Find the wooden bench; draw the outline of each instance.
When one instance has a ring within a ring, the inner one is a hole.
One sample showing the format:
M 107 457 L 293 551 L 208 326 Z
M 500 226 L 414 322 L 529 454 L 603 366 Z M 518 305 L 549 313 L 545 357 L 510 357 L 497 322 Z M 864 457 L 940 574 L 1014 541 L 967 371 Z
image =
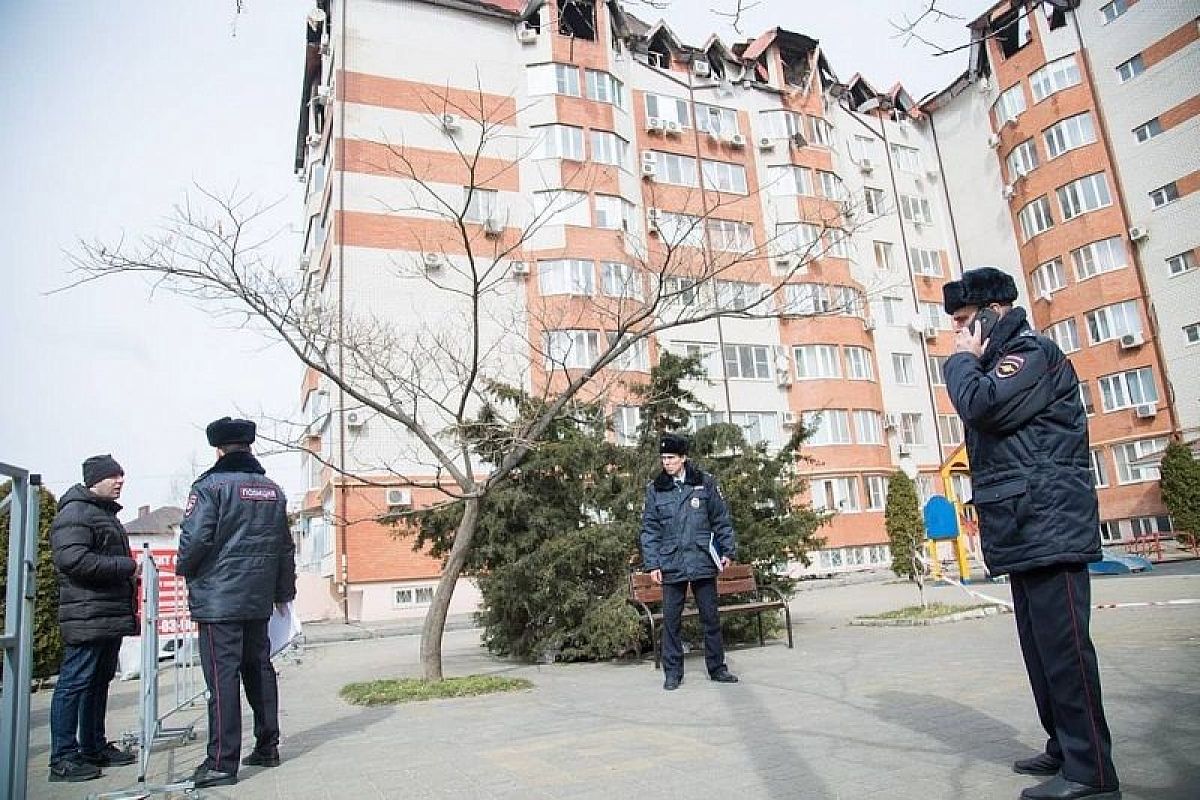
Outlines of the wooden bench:
M 761 612 L 775 610 L 784 611 L 788 647 L 793 648 L 793 637 L 789 607 L 781 593 L 773 587 L 758 587 L 751 565 L 731 564 L 717 577 L 718 615 L 752 613 L 756 615 L 759 642 L 760 646 L 765 645 Z M 632 572 L 629 577 L 629 602 L 637 607 L 640 615 L 648 625 L 654 651 L 655 669 L 661 668 L 661 645 L 660 640 L 662 615 L 661 606 L 663 597 L 662 586 L 654 583 L 650 575 L 642 572 Z M 698 610 L 692 603 L 684 606 L 682 617 L 698 617 Z M 721 605 L 721 598 L 734 597 L 736 602 Z M 650 608 L 650 604 L 658 604 L 660 608 L 656 611 Z M 689 597 L 692 591 L 689 585 L 688 591 Z

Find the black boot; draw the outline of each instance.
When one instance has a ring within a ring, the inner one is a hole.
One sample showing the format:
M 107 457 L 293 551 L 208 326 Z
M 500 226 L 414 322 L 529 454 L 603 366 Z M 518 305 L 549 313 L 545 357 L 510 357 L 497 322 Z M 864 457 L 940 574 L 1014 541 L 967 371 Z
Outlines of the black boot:
M 100 778 L 102 773 L 98 766 L 68 757 L 51 764 L 49 772 L 49 782 L 80 782 Z
M 207 787 L 216 786 L 233 785 L 237 783 L 238 779 L 236 773 L 227 773 L 214 770 L 209 768 L 205 765 L 198 766 L 192 776 L 193 787 L 197 789 Z
M 1024 800 L 1076 800 L 1080 798 L 1095 798 L 1095 800 L 1120 800 L 1121 792 L 1116 788 L 1100 788 L 1078 783 L 1069 780 L 1058 774 L 1053 778 L 1034 787 L 1025 789 L 1020 796 Z
M 1063 762 L 1047 753 L 1042 753 L 1034 757 L 1018 760 L 1013 763 L 1013 771 L 1022 774 L 1045 776 L 1052 776 L 1058 774 Z
M 242 760 L 242 764 L 249 766 L 260 766 L 266 768 L 277 767 L 280 763 L 280 756 L 277 748 L 273 747 L 264 750 L 254 749 L 249 756 Z

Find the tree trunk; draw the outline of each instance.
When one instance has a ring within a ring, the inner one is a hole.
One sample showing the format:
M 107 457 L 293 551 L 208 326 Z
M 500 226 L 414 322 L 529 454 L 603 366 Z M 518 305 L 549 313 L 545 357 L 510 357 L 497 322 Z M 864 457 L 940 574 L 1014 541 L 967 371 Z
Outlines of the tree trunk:
M 424 678 L 429 681 L 439 681 L 443 679 L 442 655 L 442 642 L 449 605 L 459 577 L 469 553 L 479 517 L 481 502 L 480 498 L 472 497 L 464 501 L 463 515 L 456 530 L 454 540 L 422 629 L 420 653 Z

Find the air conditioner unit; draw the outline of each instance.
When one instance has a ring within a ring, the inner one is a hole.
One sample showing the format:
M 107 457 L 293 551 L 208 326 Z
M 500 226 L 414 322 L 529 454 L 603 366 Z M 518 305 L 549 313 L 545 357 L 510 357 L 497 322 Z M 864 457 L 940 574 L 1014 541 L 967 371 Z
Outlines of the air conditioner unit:
M 321 105 L 328 105 L 334 100 L 333 90 L 331 86 L 326 85 L 318 87 L 316 94 L 316 102 Z
M 431 272 L 440 270 L 443 265 L 443 260 L 440 254 L 431 252 L 423 254 L 423 263 L 426 270 Z
M 344 412 L 344 419 L 346 427 L 351 430 L 361 429 L 365 421 L 365 415 L 362 411 L 354 410 Z
M 649 208 L 647 212 L 647 227 L 650 232 L 657 232 L 659 229 L 659 223 L 661 216 L 661 210 L 657 208 Z
M 1047 289 L 1042 289 L 1038 291 L 1038 299 L 1047 302 L 1052 302 L 1053 298 L 1052 292 Z
M 511 262 L 511 274 L 514 276 L 528 276 L 530 273 L 530 267 L 528 263 L 524 261 L 514 261 Z
M 403 488 L 388 488 L 386 491 L 386 500 L 388 508 L 410 508 L 412 505 L 411 490 Z
M 653 163 L 642 162 L 641 173 L 644 178 L 653 178 L 657 172 L 657 165 Z
M 738 133 L 733 133 L 728 138 L 728 143 L 735 148 L 742 148 L 746 146 L 747 141 L 745 135 Z
M 663 119 L 655 117 L 649 117 L 646 122 L 647 131 L 653 132 L 654 131 L 663 131 L 665 127 L 665 122 Z
M 932 167 L 927 169 L 925 173 L 928 178 L 932 180 L 937 180 L 940 176 L 938 169 Z
M 777 370 L 776 382 L 778 386 L 783 387 L 792 385 L 792 375 L 790 369 L 783 370 Z
M 1005 199 L 1011 199 L 1015 194 L 1015 188 L 1013 184 L 1007 184 L 1003 187 L 1002 194 Z
M 708 78 L 711 74 L 711 68 L 709 63 L 704 60 L 693 60 L 691 64 L 692 73 L 697 77 Z
M 456 115 L 451 113 L 446 113 L 441 115 L 440 120 L 442 128 L 448 132 L 458 131 L 461 126 L 460 118 Z
M 773 139 L 764 136 L 758 139 L 758 148 L 762 151 L 773 151 L 775 146 Z
M 539 33 L 527 23 L 523 22 L 517 25 L 516 29 L 516 33 L 518 41 L 523 44 L 531 44 L 536 42 Z
M 800 423 L 800 415 L 792 411 L 784 411 L 782 417 L 782 424 L 786 426 L 794 426 Z
M 802 133 L 797 132 L 791 135 L 790 138 L 791 142 L 794 147 L 801 148 L 807 146 L 807 141 Z
M 314 148 L 320 145 L 324 137 L 319 133 L 311 133 L 307 135 L 305 140 L 308 147 Z
M 933 326 L 926 326 L 923 330 L 923 335 L 926 340 L 935 340 L 937 337 L 939 332 L 937 328 Z
M 900 419 L 899 415 L 890 413 L 884 415 L 884 427 L 887 429 L 894 429 L 899 427 L 900 423 Z
M 902 457 L 909 456 L 911 453 L 911 445 L 902 442 L 897 444 L 897 454 Z
M 987 143 L 988 147 L 995 149 L 999 146 L 1000 142 L 1000 137 L 996 134 L 990 134 L 987 139 Z
M 1155 405 L 1147 403 L 1148 404 L 1140 404 L 1135 406 L 1134 410 L 1136 418 L 1143 419 L 1150 419 L 1156 416 L 1157 410 Z
M 672 120 L 666 120 L 664 126 L 664 131 L 668 134 L 673 135 L 677 135 L 681 134 L 682 128 L 679 122 Z
M 876 324 L 873 318 L 864 318 L 863 323 L 864 330 L 868 331 L 872 331 L 876 329 Z
M 1144 345 L 1144 340 L 1142 334 L 1138 333 L 1128 333 L 1119 337 L 1119 347 L 1122 349 L 1133 349 Z
M 1135 242 L 1144 240 L 1148 238 L 1148 230 L 1142 227 L 1134 226 L 1129 228 L 1128 234 L 1129 234 L 1130 241 Z
M 496 217 L 489 217 L 483 221 L 483 227 L 485 235 L 494 237 L 502 234 L 505 228 L 503 222 Z
M 873 173 L 874 165 L 870 158 L 864 157 L 858 162 L 859 170 L 865 174 Z

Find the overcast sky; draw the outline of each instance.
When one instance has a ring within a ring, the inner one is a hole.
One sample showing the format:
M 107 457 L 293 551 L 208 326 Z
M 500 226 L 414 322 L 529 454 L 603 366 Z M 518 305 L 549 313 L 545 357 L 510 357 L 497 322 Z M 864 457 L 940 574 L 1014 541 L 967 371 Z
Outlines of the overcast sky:
M 279 258 L 295 261 L 300 245 L 300 188 L 291 171 L 300 91 L 306 0 L 247 0 L 245 14 L 234 15 L 235 0 L 56 0 L 50 3 L 9 3 L 0 33 L 0 64 L 9 116 L 0 133 L 0 205 L 5 219 L 0 283 L 0 460 L 42 473 L 56 496 L 80 479 L 79 464 L 89 454 L 111 452 L 127 471 L 123 519 L 142 505 L 180 504 L 192 477 L 213 460 L 202 431 L 209 420 L 228 414 L 285 416 L 297 412 L 300 367 L 284 351 L 249 332 L 222 329 L 200 310 L 131 278 L 48 295 L 69 280 L 64 254 L 78 238 L 112 240 L 151 231 L 195 184 L 225 191 L 237 187 L 268 201 L 280 201 L 274 222 L 284 233 L 274 242 Z M 922 10 L 926 0 L 843 0 L 839 3 L 764 0 L 748 13 L 740 37 L 707 10 L 735 0 L 676 0 L 671 11 L 634 10 L 649 21 L 665 16 L 685 42 L 701 43 L 714 31 L 731 42 L 776 26 L 811 35 L 820 43 L 843 80 L 859 70 L 882 90 L 900 78 L 915 98 L 946 84 L 966 66 L 965 54 L 934 58 L 926 47 L 891 39 L 888 22 Z M 945 0 L 940 5 L 966 18 L 925 28 L 925 35 L 949 46 L 966 40 L 965 21 L 983 11 L 985 3 Z M 268 459 L 268 471 L 293 491 L 299 488 L 295 458 Z

